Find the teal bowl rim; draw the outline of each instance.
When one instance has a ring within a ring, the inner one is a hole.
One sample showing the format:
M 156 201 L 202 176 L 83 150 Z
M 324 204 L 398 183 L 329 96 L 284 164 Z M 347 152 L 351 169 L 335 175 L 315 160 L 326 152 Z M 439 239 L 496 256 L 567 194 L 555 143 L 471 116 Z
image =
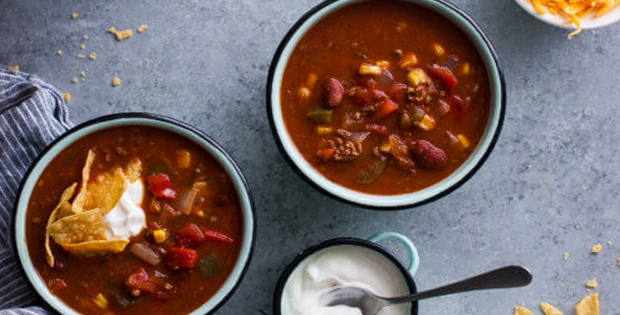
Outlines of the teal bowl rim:
M 135 125 L 148 126 L 165 130 L 179 135 L 196 143 L 211 155 L 222 167 L 231 179 L 238 195 L 242 210 L 243 228 L 243 241 L 236 264 L 226 281 L 212 297 L 188 315 L 195 315 L 212 314 L 230 299 L 241 283 L 248 270 L 255 246 L 256 232 L 256 218 L 254 201 L 248 184 L 240 168 L 231 156 L 225 151 L 221 145 L 205 133 L 196 128 L 175 119 L 158 114 L 132 112 L 103 116 L 83 123 L 70 129 L 48 145 L 35 159 L 24 176 L 19 188 L 14 206 L 12 232 L 14 237 L 12 243 L 16 255 L 19 259 L 21 271 L 33 289 L 42 299 L 45 306 L 49 309 L 63 314 L 80 315 L 77 311 L 69 307 L 60 299 L 51 293 L 32 264 L 25 239 L 25 226 L 27 206 L 34 185 L 42 172 L 57 154 L 76 141 L 91 133 L 114 127 Z
M 398 0 L 422 6 L 443 16 L 466 34 L 478 51 L 485 65 L 491 89 L 491 110 L 485 131 L 479 143 L 466 161 L 447 178 L 424 189 L 410 193 L 398 195 L 378 195 L 359 192 L 334 183 L 326 178 L 303 158 L 290 137 L 281 117 L 280 102 L 280 82 L 291 52 L 308 29 L 326 16 L 346 6 L 373 0 L 326 0 L 306 12 L 290 29 L 279 44 L 271 63 L 268 76 L 266 94 L 267 103 L 266 110 L 273 136 L 282 155 L 295 172 L 312 187 L 333 198 L 349 204 L 372 210 L 401 210 L 429 203 L 442 197 L 457 189 L 473 176 L 484 163 L 497 143 L 503 124 L 506 107 L 506 85 L 504 75 L 496 52 L 491 42 L 481 29 L 469 15 L 454 5 L 442 0 Z

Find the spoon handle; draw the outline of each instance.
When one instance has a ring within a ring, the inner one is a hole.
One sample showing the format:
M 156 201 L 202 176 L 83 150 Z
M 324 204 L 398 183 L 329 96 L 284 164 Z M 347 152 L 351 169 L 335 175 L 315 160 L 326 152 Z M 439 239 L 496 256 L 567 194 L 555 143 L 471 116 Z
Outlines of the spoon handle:
M 452 294 L 477 290 L 508 288 L 520 287 L 528 285 L 532 280 L 532 276 L 529 270 L 524 267 L 518 266 L 508 266 L 485 273 L 457 282 L 433 289 L 420 292 L 416 294 L 392 298 L 382 298 L 388 305 L 406 303 L 428 298 Z

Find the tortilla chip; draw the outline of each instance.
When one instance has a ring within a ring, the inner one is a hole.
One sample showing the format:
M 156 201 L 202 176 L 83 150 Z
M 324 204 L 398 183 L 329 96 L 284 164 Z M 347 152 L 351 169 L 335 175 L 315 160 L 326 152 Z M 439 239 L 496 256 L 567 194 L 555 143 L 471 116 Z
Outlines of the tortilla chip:
M 125 189 L 126 189 L 127 179 L 120 167 L 100 175 L 99 175 L 95 181 L 90 183 L 87 190 L 84 206 L 84 211 L 97 208 L 102 210 L 105 215 L 118 203 Z
M 86 201 L 86 197 L 88 182 L 90 178 L 90 172 L 95 156 L 94 152 L 91 150 L 89 150 L 85 164 L 82 170 L 82 181 L 81 185 L 80 190 L 73 203 L 73 213 L 80 213 L 84 211 L 84 205 Z
M 575 306 L 575 310 L 577 315 L 599 315 L 599 304 L 598 295 L 599 294 L 595 293 L 591 295 L 584 298 Z
M 105 239 L 105 229 L 104 214 L 102 210 L 98 209 L 84 212 L 65 217 L 54 222 L 48 227 L 47 231 L 54 240 L 57 243 L 61 245 L 72 244 L 89 241 Z
M 136 158 L 135 158 L 131 160 L 131 161 L 125 168 L 125 174 L 128 180 L 133 183 L 141 177 L 142 169 L 142 163 L 140 159 Z
M 533 315 L 533 313 L 531 311 L 524 307 L 520 306 L 515 306 L 514 309 L 514 315 Z
M 74 214 L 72 205 L 68 202 L 64 202 L 60 207 L 56 216 L 56 219 L 58 219 L 66 217 Z
M 48 219 L 46 228 L 45 239 L 46 260 L 51 267 L 55 266 L 54 265 L 54 257 L 50 247 L 49 241 L 50 233 L 49 229 L 53 222 L 55 221 L 59 211 L 62 212 L 61 209 L 67 205 L 71 206 L 67 201 L 71 199 L 75 192 L 75 188 L 78 186 L 76 182 L 64 190 L 60 198 L 58 203 L 51 213 Z
M 562 312 L 553 306 L 547 303 L 543 303 L 545 302 L 541 303 L 541 309 L 545 315 L 563 315 L 563 312 Z
M 62 245 L 63 249 L 64 249 L 73 254 L 85 256 L 99 255 L 103 254 L 112 253 L 118 253 L 124 250 L 126 246 L 130 241 L 127 239 L 119 239 L 115 240 L 97 240 L 84 242 L 73 244 L 68 244 Z

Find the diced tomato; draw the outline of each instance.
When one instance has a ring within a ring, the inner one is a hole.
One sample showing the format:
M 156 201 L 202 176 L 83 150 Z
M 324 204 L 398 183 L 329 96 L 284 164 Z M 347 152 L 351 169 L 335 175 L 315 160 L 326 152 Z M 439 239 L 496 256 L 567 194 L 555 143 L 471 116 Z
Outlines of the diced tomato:
M 213 241 L 226 244 L 233 244 L 234 240 L 230 237 L 222 233 L 214 231 L 209 230 L 205 230 L 204 233 L 205 238 L 210 241 Z
M 460 120 L 464 116 L 468 109 L 468 105 L 459 97 L 454 95 L 450 95 L 446 100 L 446 102 L 450 105 L 451 111 L 454 115 L 455 120 Z
M 68 288 L 68 286 L 64 280 L 58 278 L 50 281 L 48 284 L 52 292 L 59 292 L 67 288 Z
M 318 150 L 317 155 L 319 159 L 323 162 L 331 161 L 335 153 L 335 150 L 331 148 L 325 148 L 323 149 Z
M 388 131 L 386 126 L 375 124 L 368 124 L 365 126 L 366 130 L 375 135 L 381 135 L 379 136 L 387 135 Z
M 197 254 L 195 250 L 186 248 L 170 247 L 168 251 L 166 258 L 166 263 L 169 268 L 174 270 L 181 269 L 189 269 L 193 268 L 197 260 Z
M 381 119 L 386 117 L 398 109 L 399 107 L 398 105 L 389 99 L 386 99 L 379 103 L 380 105 L 379 111 L 374 114 L 373 117 L 375 119 Z
M 160 174 L 151 175 L 147 177 L 148 184 L 152 192 L 155 197 L 163 198 L 172 199 L 176 197 L 176 192 L 171 188 L 170 184 L 170 180 L 167 174 L 160 173 Z
M 148 274 L 144 268 L 139 268 L 130 275 L 125 283 L 126 287 L 132 290 L 138 290 L 144 292 L 150 293 L 154 293 L 157 288 L 156 284 L 151 281 Z
M 190 248 L 195 248 L 203 244 L 206 240 L 204 235 L 201 230 L 197 225 L 193 224 L 189 224 L 177 230 L 175 238 L 176 244 L 177 246 L 185 248 L 189 247 Z
M 452 92 L 458 82 L 457 78 L 455 76 L 449 68 L 440 66 L 436 64 L 432 64 L 434 65 L 428 67 L 429 71 L 433 77 L 440 81 L 448 90 L 448 91 Z

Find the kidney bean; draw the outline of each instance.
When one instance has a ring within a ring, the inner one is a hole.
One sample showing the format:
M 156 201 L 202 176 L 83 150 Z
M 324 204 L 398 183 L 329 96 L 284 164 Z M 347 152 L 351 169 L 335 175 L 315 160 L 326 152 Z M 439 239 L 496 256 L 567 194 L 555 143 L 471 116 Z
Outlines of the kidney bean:
M 379 136 L 387 135 L 388 131 L 386 126 L 381 125 L 377 124 L 367 124 L 366 126 L 366 130 L 375 135 L 381 135 Z
M 433 144 L 425 140 L 421 140 L 410 143 L 411 153 L 415 161 L 422 167 L 428 169 L 437 170 L 442 168 L 447 165 L 447 156 L 443 150 L 434 146 Z
M 439 116 L 444 116 L 450 112 L 451 106 L 446 101 L 442 100 L 438 100 L 434 107 L 434 112 Z
M 393 76 L 389 70 L 385 69 L 383 69 L 382 74 L 378 77 L 377 82 L 382 85 L 388 86 L 392 84 L 394 80 Z
M 329 78 L 324 85 L 324 97 L 326 104 L 330 107 L 337 107 L 342 101 L 344 93 L 344 88 L 339 80 L 335 78 Z
M 404 103 L 406 99 L 408 86 L 405 84 L 401 83 L 397 83 L 393 85 L 392 86 L 391 88 L 388 92 L 388 94 L 393 101 L 400 104 Z
M 357 105 L 364 106 L 368 104 L 372 104 L 371 96 L 369 92 L 366 88 L 356 87 L 353 91 L 351 95 L 352 101 Z

